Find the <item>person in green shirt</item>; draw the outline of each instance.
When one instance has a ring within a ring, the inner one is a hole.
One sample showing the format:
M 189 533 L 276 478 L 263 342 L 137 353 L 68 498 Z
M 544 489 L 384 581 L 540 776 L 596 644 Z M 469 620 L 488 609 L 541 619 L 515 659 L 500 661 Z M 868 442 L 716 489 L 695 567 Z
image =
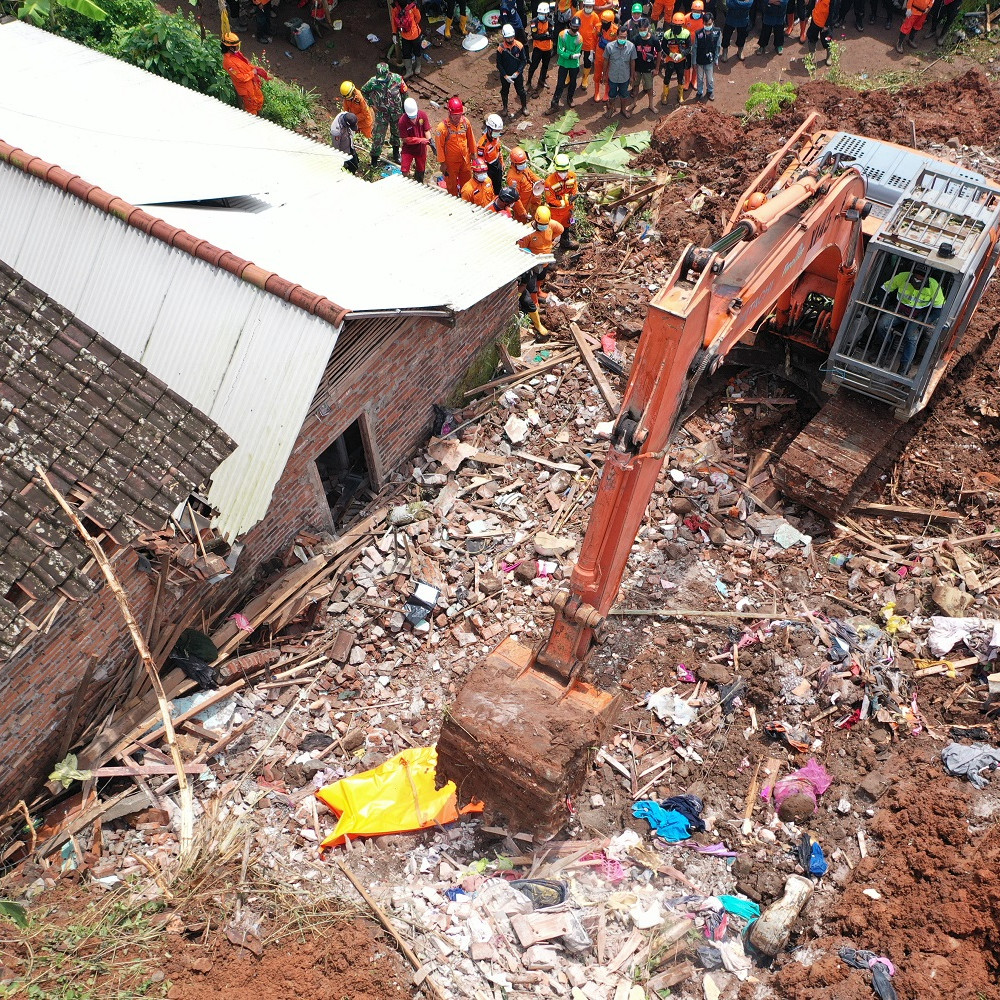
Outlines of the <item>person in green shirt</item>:
M 557 110 L 564 88 L 567 93 L 567 107 L 572 107 L 573 99 L 577 85 L 577 79 L 582 59 L 583 43 L 580 33 L 581 22 L 579 18 L 574 16 L 570 21 L 568 27 L 558 35 L 557 46 L 557 80 L 549 111 Z
M 914 264 L 910 270 L 899 272 L 881 286 L 884 293 L 895 293 L 896 301 L 887 298 L 884 308 L 893 310 L 897 315 L 883 313 L 877 323 L 877 329 L 884 343 L 894 329 L 903 329 L 902 348 L 899 371 L 903 375 L 907 374 L 915 356 L 922 332 L 928 326 L 933 326 L 947 299 L 939 281 L 932 277 L 926 267 L 919 264 Z

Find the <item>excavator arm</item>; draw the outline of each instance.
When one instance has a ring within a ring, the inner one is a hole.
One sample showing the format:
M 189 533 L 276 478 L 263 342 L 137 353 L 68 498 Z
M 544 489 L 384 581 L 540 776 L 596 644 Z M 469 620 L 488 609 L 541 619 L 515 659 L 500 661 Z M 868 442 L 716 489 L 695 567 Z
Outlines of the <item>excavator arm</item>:
M 772 161 L 773 176 L 761 176 L 746 197 L 746 204 L 722 237 L 707 248 L 688 247 L 664 288 L 651 304 L 606 458 L 588 527 L 568 588 L 554 595 L 555 616 L 549 636 L 537 651 L 508 637 L 470 675 L 443 722 L 438 745 L 438 776 L 456 781 L 461 799 L 484 799 L 488 815 L 540 837 L 553 835 L 565 821 L 567 801 L 580 790 L 586 777 L 590 748 L 603 742 L 618 713 L 619 697 L 584 680 L 584 668 L 618 592 L 631 550 L 690 390 L 702 374 L 713 371 L 730 349 L 772 314 L 777 325 L 793 323 L 806 293 L 818 291 L 835 302 L 826 322 L 835 329 L 849 298 L 861 252 L 862 220 L 867 212 L 864 180 L 856 170 L 842 171 L 838 163 L 797 158 L 777 177 L 786 148 Z

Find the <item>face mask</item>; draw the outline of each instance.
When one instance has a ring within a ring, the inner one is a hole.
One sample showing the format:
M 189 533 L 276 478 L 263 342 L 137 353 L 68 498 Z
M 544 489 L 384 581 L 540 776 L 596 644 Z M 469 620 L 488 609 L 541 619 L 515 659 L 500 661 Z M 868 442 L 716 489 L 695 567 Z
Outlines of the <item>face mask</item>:
M 560 179 L 565 179 L 569 176 L 567 171 L 559 171 L 558 170 L 557 175 Z
M 526 171 L 528 164 L 526 163 L 515 164 L 516 170 L 521 171 Z
M 488 174 L 485 173 L 477 173 L 473 175 L 477 182 L 481 182 L 485 180 Z
M 621 46 L 624 46 L 627 40 L 626 38 L 622 37 L 621 37 L 617 39 L 617 44 Z
M 417 114 L 411 114 L 413 115 L 408 114 L 407 116 L 410 121 L 416 121 L 418 116 Z
M 535 223 L 535 229 L 540 232 L 544 232 L 548 228 L 547 224 Z

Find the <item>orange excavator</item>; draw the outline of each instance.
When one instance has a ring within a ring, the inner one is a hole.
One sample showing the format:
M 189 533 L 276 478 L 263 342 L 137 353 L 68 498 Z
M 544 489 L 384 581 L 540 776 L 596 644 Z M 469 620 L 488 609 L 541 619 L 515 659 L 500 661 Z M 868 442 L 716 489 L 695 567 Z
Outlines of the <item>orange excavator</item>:
M 538 839 L 554 835 L 567 819 L 567 806 L 583 786 L 592 751 L 604 742 L 620 708 L 618 692 L 599 689 L 588 680 L 587 661 L 603 635 L 631 550 L 684 407 L 700 377 L 714 372 L 737 344 L 779 348 L 812 365 L 830 399 L 781 457 L 777 479 L 786 493 L 828 515 L 843 509 L 907 419 L 923 407 L 948 368 L 1000 253 L 1000 189 L 981 176 L 896 145 L 846 133 L 815 132 L 812 115 L 746 190 L 723 235 L 708 247 L 687 246 L 667 282 L 650 304 L 577 563 L 566 588 L 553 595 L 555 615 L 549 636 L 535 650 L 508 637 L 473 670 L 443 723 L 438 746 L 438 776 L 456 781 L 462 799 L 478 798 L 514 831 L 533 831 Z

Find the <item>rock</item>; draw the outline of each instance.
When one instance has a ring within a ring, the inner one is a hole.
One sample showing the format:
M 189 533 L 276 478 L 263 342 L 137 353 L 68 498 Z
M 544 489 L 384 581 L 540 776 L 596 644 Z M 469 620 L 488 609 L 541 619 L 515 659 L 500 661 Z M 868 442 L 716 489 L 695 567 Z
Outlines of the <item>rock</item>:
M 513 444 L 519 444 L 524 442 L 528 436 L 529 430 L 529 424 L 515 414 L 511 414 L 504 426 L 504 433 L 508 439 Z
M 562 555 L 572 550 L 576 544 L 575 540 L 565 537 L 555 536 L 545 531 L 539 531 L 534 538 L 534 548 L 537 555 L 544 557 L 550 557 Z
M 514 572 L 515 577 L 529 583 L 537 577 L 538 573 L 538 564 L 536 560 L 526 559 L 519 563 Z
M 965 616 L 965 612 L 973 602 L 973 596 L 963 592 L 954 586 L 938 582 L 934 587 L 931 597 L 935 604 L 948 616 L 960 618 Z
M 712 544 L 719 547 L 723 546 L 727 542 L 728 538 L 726 531 L 720 527 L 714 526 L 709 531 L 709 538 Z
M 716 685 L 724 685 L 732 683 L 734 676 L 731 669 L 727 666 L 721 663 L 706 662 L 697 665 L 696 672 L 700 679 Z
M 680 515 L 687 515 L 695 512 L 696 508 L 692 501 L 685 497 L 674 497 L 670 499 L 669 504 L 671 511 Z
M 805 794 L 792 794 L 783 800 L 778 810 L 778 816 L 784 822 L 800 822 L 814 815 L 816 811 L 816 804 L 815 799 Z
M 860 783 L 857 789 L 857 793 L 873 802 L 880 798 L 891 785 L 891 780 L 879 772 L 870 772 Z
M 485 594 L 490 595 L 498 593 L 503 588 L 503 581 L 498 575 L 488 571 L 480 576 L 479 585 L 480 590 Z

